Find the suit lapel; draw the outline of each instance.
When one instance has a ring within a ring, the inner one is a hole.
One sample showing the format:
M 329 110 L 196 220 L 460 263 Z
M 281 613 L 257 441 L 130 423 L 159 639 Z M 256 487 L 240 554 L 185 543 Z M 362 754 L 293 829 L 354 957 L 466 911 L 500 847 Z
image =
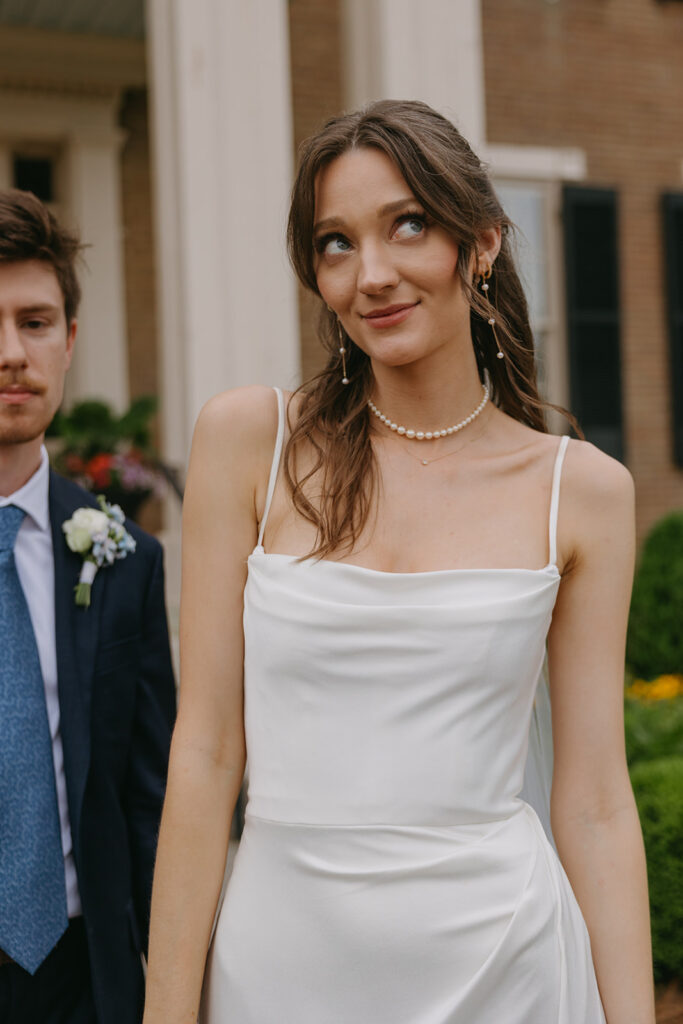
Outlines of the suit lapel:
M 82 567 L 82 557 L 70 551 L 66 544 L 62 525 L 78 507 L 95 502 L 85 500 L 81 491 L 51 471 L 49 494 L 49 506 L 53 545 L 56 649 L 62 737 L 66 780 L 74 848 L 77 856 L 81 809 L 90 760 L 91 731 L 90 726 L 90 712 L 92 685 L 106 573 L 97 573 L 92 589 L 91 604 L 88 609 L 76 606 L 74 590 Z

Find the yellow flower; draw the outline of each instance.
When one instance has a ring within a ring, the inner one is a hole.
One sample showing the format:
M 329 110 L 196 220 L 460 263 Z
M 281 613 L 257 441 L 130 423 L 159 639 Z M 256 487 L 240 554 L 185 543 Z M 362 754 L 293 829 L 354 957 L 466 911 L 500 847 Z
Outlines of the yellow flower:
M 683 675 L 677 674 L 663 674 L 649 682 L 637 678 L 626 690 L 626 695 L 637 700 L 650 701 L 670 700 L 683 695 Z

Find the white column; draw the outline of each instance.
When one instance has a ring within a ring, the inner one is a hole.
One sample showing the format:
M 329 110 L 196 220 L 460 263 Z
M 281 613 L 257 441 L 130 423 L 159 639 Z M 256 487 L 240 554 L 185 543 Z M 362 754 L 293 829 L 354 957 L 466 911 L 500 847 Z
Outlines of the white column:
M 299 381 L 299 346 L 294 279 L 286 260 L 284 231 L 292 170 L 292 132 L 286 0 L 151 0 L 147 3 L 158 259 L 164 453 L 169 461 L 184 467 L 194 422 L 204 401 L 225 388 L 254 383 L 291 386 Z
M 292 123 L 287 0 L 147 0 L 147 29 L 156 224 L 162 448 L 166 461 L 184 471 L 196 416 L 207 398 L 226 388 L 256 383 L 295 386 L 299 381 L 300 355 L 295 284 L 285 256 L 285 226 L 292 172 Z M 176 633 L 180 572 L 179 508 L 174 499 L 167 502 L 165 534 L 167 593 L 172 632 Z
M 475 150 L 485 139 L 485 100 L 480 0 L 343 0 L 346 106 L 352 109 L 373 100 L 386 98 L 425 101 L 456 123 Z
M 125 410 L 129 399 L 122 236 L 122 220 L 120 190 L 120 149 L 124 134 L 111 126 L 103 132 L 71 135 L 66 153 L 67 171 L 65 175 L 69 216 L 79 227 L 83 241 L 87 244 L 80 273 L 83 296 L 78 318 L 79 324 L 74 359 L 68 378 L 67 399 L 81 397 L 103 398 L 120 411 Z

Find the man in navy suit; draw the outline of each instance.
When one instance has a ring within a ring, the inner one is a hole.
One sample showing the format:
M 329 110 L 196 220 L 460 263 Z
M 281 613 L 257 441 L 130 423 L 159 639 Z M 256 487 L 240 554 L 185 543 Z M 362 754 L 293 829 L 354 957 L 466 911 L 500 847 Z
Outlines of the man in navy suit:
M 72 357 L 80 292 L 74 267 L 80 244 L 32 194 L 0 191 L 0 1021 L 5 1024 L 130 1024 L 141 1019 L 144 985 L 141 955 L 146 949 L 151 882 L 175 703 L 164 600 L 162 547 L 132 523 L 124 524 L 136 542 L 135 551 L 96 572 L 87 609 L 74 601 L 84 556 L 69 550 L 62 527 L 76 509 L 97 505 L 90 493 L 49 471 L 43 436 L 62 399 L 64 378 Z

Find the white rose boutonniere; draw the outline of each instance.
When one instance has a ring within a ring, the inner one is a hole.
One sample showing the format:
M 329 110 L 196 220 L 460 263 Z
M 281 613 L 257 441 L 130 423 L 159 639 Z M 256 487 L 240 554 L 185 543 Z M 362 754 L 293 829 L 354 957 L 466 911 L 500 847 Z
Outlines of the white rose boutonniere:
M 68 547 L 74 552 L 85 557 L 78 584 L 75 589 L 75 602 L 78 606 L 89 607 L 92 584 L 99 569 L 104 565 L 109 565 L 135 551 L 136 543 L 132 536 L 126 531 L 124 524 L 125 516 L 119 505 L 109 505 L 101 494 L 98 498 L 99 509 L 87 507 L 77 509 L 71 518 L 63 523 L 62 527 Z

